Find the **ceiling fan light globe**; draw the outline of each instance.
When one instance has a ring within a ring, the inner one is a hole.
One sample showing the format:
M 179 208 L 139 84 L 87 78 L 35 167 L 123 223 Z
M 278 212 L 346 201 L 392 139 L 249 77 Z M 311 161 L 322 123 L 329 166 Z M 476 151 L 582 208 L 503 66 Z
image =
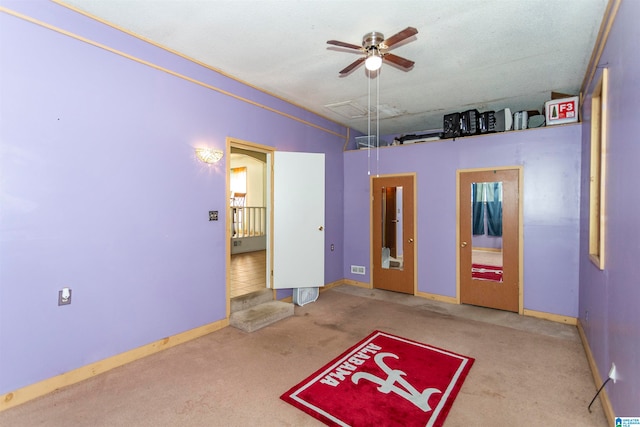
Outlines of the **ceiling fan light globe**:
M 365 67 L 370 71 L 374 71 L 379 70 L 382 64 L 382 57 L 377 55 L 370 55 L 365 61 Z

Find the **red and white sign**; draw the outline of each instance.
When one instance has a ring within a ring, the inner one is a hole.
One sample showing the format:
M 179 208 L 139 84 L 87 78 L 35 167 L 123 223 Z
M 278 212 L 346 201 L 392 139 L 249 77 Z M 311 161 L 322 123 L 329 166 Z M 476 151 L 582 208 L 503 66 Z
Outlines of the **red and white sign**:
M 567 98 L 549 101 L 545 103 L 546 119 L 546 124 L 549 125 L 576 122 L 578 121 L 578 105 L 579 97 L 570 97 L 572 98 Z
M 282 399 L 329 425 L 336 426 L 441 426 L 475 359 L 424 344 L 382 332 L 376 331 L 308 378 L 281 396 Z

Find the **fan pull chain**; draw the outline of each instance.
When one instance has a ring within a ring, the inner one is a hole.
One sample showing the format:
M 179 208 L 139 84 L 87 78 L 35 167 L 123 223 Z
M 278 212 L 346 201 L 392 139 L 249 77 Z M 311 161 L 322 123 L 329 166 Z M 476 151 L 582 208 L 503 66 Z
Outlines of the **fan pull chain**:
M 380 81 L 381 69 L 378 69 L 376 79 L 376 176 L 379 177 L 379 148 L 380 144 L 379 135 L 379 87 Z
M 368 105 L 367 109 L 368 119 L 367 140 L 366 144 L 369 145 L 369 140 L 371 133 L 371 85 L 370 72 L 371 71 L 367 70 L 368 94 Z M 368 157 L 368 176 L 372 175 L 371 174 L 371 152 L 370 147 L 367 147 Z

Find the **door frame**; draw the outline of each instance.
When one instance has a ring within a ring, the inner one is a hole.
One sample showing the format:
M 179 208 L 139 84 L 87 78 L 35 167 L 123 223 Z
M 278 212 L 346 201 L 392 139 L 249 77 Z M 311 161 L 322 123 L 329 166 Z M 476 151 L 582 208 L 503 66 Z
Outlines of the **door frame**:
M 224 201 L 226 222 L 225 239 L 226 267 L 225 265 L 226 299 L 226 314 L 227 320 L 230 316 L 231 296 L 231 279 L 230 275 L 231 253 L 231 246 L 229 243 L 231 240 L 231 219 L 228 213 L 228 193 L 230 186 L 230 161 L 231 147 L 267 154 L 267 167 L 265 189 L 266 193 L 265 197 L 267 205 L 266 213 L 267 217 L 266 222 L 267 226 L 266 247 L 267 264 L 266 279 L 266 285 L 265 289 L 272 289 L 274 300 L 277 292 L 273 289 L 272 282 L 273 260 L 273 239 L 272 235 L 273 225 L 273 170 L 272 166 L 273 160 L 273 153 L 277 150 L 273 147 L 259 144 L 231 137 L 226 137 L 226 143 L 225 182 L 225 197 Z
M 461 287 L 460 268 L 460 250 L 461 246 L 460 225 L 461 216 L 460 213 L 460 182 L 462 173 L 513 170 L 518 172 L 518 226 L 518 261 L 519 267 L 518 290 L 518 314 L 524 315 L 524 271 L 523 267 L 524 261 L 524 235 L 523 231 L 524 227 L 523 214 L 523 175 L 524 167 L 521 165 L 512 166 L 489 167 L 483 168 L 461 169 L 456 169 L 456 300 L 457 304 L 461 304 L 460 285 Z
M 370 266 L 369 264 L 370 279 L 369 288 L 374 290 L 374 261 L 374 244 L 373 201 L 373 195 L 374 179 L 387 178 L 411 178 L 413 182 L 413 192 L 410 194 L 413 199 L 413 236 L 409 237 L 413 239 L 413 255 L 412 259 L 413 265 L 413 291 L 412 295 L 417 295 L 418 264 L 417 261 L 418 248 L 417 229 L 417 175 L 414 171 L 413 173 L 386 174 L 380 175 L 370 175 L 369 190 L 370 194 L 369 201 L 369 210 L 370 252 Z M 408 237 L 403 233 L 403 240 Z M 404 194 L 409 194 L 403 192 L 403 202 L 404 200 Z

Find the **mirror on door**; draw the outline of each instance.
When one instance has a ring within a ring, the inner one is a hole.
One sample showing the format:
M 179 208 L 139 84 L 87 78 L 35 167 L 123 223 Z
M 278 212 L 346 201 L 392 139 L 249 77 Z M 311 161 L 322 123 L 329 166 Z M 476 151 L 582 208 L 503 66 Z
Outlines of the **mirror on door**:
M 502 182 L 480 182 L 471 184 L 472 222 L 472 278 L 478 280 L 485 280 L 497 282 L 503 282 L 503 252 L 502 229 L 502 205 L 503 195 Z
M 402 214 L 402 205 L 403 186 L 395 187 L 382 187 L 382 201 L 381 205 L 382 213 L 381 217 L 382 257 L 382 268 L 401 270 L 403 269 L 403 242 L 402 229 L 403 225 Z

